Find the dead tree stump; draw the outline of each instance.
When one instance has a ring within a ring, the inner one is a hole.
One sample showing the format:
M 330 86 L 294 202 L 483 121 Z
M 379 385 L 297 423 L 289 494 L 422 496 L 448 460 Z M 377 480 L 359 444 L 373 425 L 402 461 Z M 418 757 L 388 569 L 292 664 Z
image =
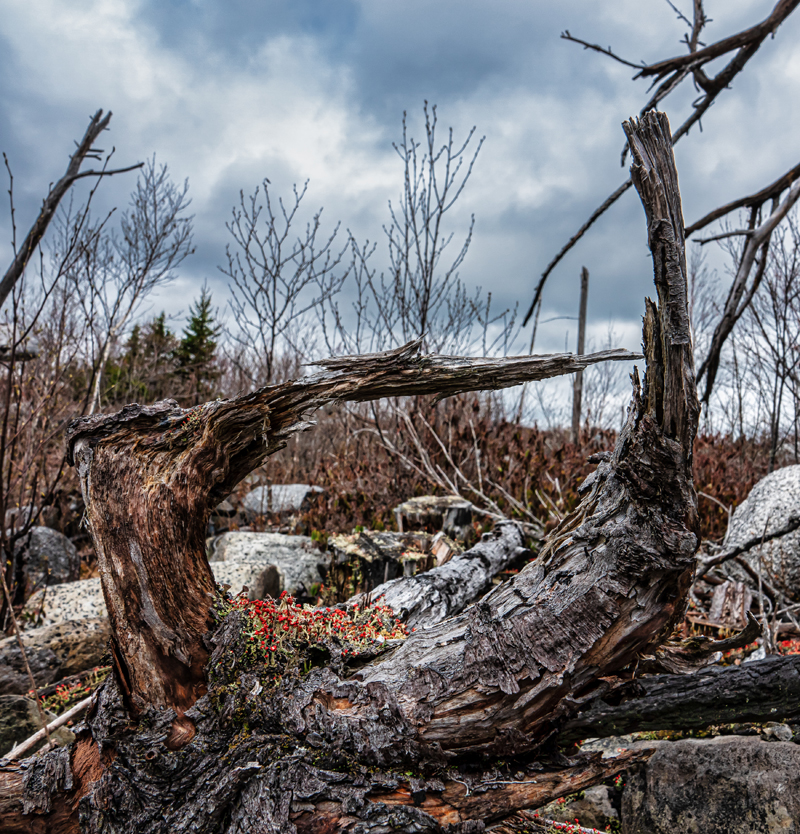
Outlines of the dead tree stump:
M 484 823 L 582 788 L 644 756 L 631 752 L 610 762 L 595 757 L 566 760 L 551 746 L 560 728 L 586 701 L 626 680 L 641 655 L 654 653 L 683 613 L 697 545 L 692 453 L 698 411 L 689 331 L 682 215 L 667 118 L 652 112 L 624 126 L 634 158 L 632 176 L 645 207 L 659 304 L 647 301 L 644 336 L 647 370 L 643 385 L 636 375 L 628 419 L 613 453 L 584 484 L 582 504 L 551 534 L 537 560 L 466 610 L 351 662 L 331 639 L 323 662 L 311 654 L 282 677 L 248 662 L 247 612 L 222 608 L 203 551 L 203 535 L 210 511 L 239 480 L 307 424 L 302 417 L 325 402 L 500 387 L 557 373 L 572 373 L 599 359 L 631 357 L 618 351 L 589 358 L 566 356 L 499 360 L 420 357 L 416 345 L 389 354 L 328 360 L 322 374 L 183 412 L 171 401 L 76 421 L 69 433 L 71 455 L 79 469 L 114 635 L 114 672 L 72 746 L 0 771 L 1 811 L 6 831 L 163 832 L 288 832 L 479 831 Z

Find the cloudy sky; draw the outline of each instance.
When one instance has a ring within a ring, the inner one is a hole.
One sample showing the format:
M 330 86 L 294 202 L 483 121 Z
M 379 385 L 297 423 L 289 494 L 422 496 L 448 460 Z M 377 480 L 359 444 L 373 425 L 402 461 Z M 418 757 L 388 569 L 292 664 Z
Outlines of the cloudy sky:
M 391 144 L 400 138 L 402 113 L 408 111 L 411 130 L 419 135 L 423 101 L 437 104 L 440 124 L 464 138 L 473 124 L 485 139 L 473 176 L 452 216 L 453 231 L 465 230 L 472 212 L 476 218 L 474 243 L 460 274 L 468 284 L 490 288 L 498 305 L 527 307 L 536 278 L 565 240 L 628 174 L 620 167 L 621 121 L 639 110 L 648 87 L 630 69 L 558 38 L 562 30 L 612 48 L 632 61 L 653 61 L 681 53 L 685 28 L 664 0 L 392 0 L 2 0 L 0 22 L 0 143 L 14 171 L 18 225 L 27 228 L 48 185 L 63 173 L 68 153 L 98 107 L 114 113 L 103 147 L 115 146 L 117 164 L 128 164 L 156 154 L 178 180 L 189 179 L 197 249 L 177 280 L 154 304 L 178 316 L 207 279 L 217 304 L 225 305 L 227 288 L 220 271 L 228 236 L 225 225 L 240 188 L 250 192 L 266 176 L 278 195 L 309 179 L 308 209 L 322 207 L 327 229 L 339 221 L 359 238 L 380 239 L 389 201 L 400 195 L 403 170 Z M 795 14 L 763 48 L 695 130 L 676 149 L 688 223 L 717 205 L 763 186 L 797 161 L 800 130 L 800 14 Z M 642 211 L 635 193 L 629 192 L 555 271 L 546 292 L 543 319 L 576 315 L 580 265 L 590 268 L 590 334 L 600 343 L 611 320 L 623 346 L 637 349 L 643 296 L 652 288 Z M 730 34 L 767 16 L 774 0 L 707 0 L 708 39 Z M 539 350 L 575 349 L 573 322 L 558 320 L 543 329 Z M 135 180 L 129 175 L 105 182 L 101 191 L 104 206 L 124 205 Z M 674 126 L 685 118 L 695 92 L 688 88 L 665 107 Z M 0 257 L 10 261 L 10 226 L 6 207 L 0 208 Z

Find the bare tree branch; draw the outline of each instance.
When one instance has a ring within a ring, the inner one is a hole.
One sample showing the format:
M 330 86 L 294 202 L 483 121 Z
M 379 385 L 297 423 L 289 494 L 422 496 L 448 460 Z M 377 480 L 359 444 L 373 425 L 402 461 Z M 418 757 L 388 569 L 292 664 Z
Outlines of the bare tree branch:
M 725 232 L 705 238 L 695 238 L 694 242 L 704 245 L 716 241 L 733 237 L 742 236 L 749 237 L 753 235 L 754 231 L 753 229 L 740 229 Z
M 523 326 L 527 325 L 539 301 L 546 281 L 551 272 L 566 254 L 583 236 L 602 214 L 609 208 L 633 185 L 632 180 L 628 179 L 599 206 L 552 260 L 545 269 L 534 292 L 534 297 L 530 307 L 523 320 Z
M 104 117 L 102 109 L 97 111 L 91 119 L 83 138 L 70 158 L 70 162 L 64 175 L 55 185 L 44 200 L 39 214 L 20 248 L 16 253 L 13 261 L 0 282 L 0 307 L 4 303 L 11 290 L 22 275 L 29 260 L 42 238 L 54 215 L 60 201 L 77 179 L 89 176 L 104 177 L 133 170 L 142 166 L 143 162 L 121 169 L 80 172 L 80 167 L 86 158 L 99 159 L 100 150 L 93 147 L 95 141 L 108 126 L 112 113 L 107 113 Z
M 691 73 L 704 95 L 693 103 L 693 112 L 672 135 L 673 146 L 698 123 L 720 93 L 729 87 L 733 80 L 757 51 L 766 37 L 777 29 L 780 24 L 800 4 L 800 0 L 780 0 L 769 17 L 760 24 L 737 35 L 687 55 L 643 67 L 635 77 L 656 76 L 657 80 L 671 75 L 642 109 L 640 115 L 655 107 Z M 631 186 L 629 179 L 613 192 L 591 215 L 555 256 L 544 270 L 535 288 L 532 302 L 523 320 L 523 326 L 527 325 L 538 303 L 547 279 L 555 267 L 593 225 Z M 687 41 L 691 49 L 699 44 L 699 34 L 707 21 L 700 0 L 696 0 L 693 30 Z M 702 70 L 702 65 L 737 48 L 737 53 L 715 77 L 709 78 Z M 628 146 L 623 151 L 623 165 Z M 597 51 L 611 54 L 598 47 Z
M 768 17 L 754 26 L 697 51 L 693 51 L 686 55 L 668 59 L 643 67 L 636 77 L 656 76 L 660 78 L 676 70 L 687 66 L 698 67 L 732 51 L 755 45 L 759 46 L 767 36 L 774 33 L 780 25 L 800 4 L 800 0 L 779 0 Z
M 721 317 L 715 329 L 708 355 L 701 364 L 697 372 L 698 381 L 706 374 L 706 384 L 703 401 L 708 403 L 716 378 L 723 344 L 751 300 L 760 279 L 766 259 L 766 251 L 772 233 L 800 197 L 800 180 L 796 180 L 791 187 L 784 201 L 774 209 L 767 219 L 749 235 Z M 744 303 L 742 301 L 750 274 L 759 250 L 762 250 L 762 263 Z
M 66 724 L 88 708 L 95 697 L 91 695 L 76 704 L 32 735 L 9 751 L 4 758 L 8 760 L 18 759 L 31 750 L 43 739 L 53 732 Z
M 739 556 L 763 544 L 791 533 L 800 528 L 800 516 L 792 516 L 786 524 L 768 534 L 760 534 L 735 547 L 729 549 L 702 562 L 698 567 L 698 576 L 702 577 L 713 567 Z
M 597 44 L 593 44 L 575 37 L 570 34 L 569 30 L 565 30 L 561 35 L 562 39 L 567 40 L 582 45 L 584 49 L 596 51 L 606 55 L 624 65 L 637 69 L 641 69 L 644 63 L 636 64 L 618 56 L 612 51 L 610 47 L 604 48 Z
M 778 197 L 800 177 L 800 164 L 798 164 L 769 185 L 754 194 L 746 196 L 717 208 L 686 228 L 685 233 L 688 237 L 717 220 L 741 208 L 757 209 L 770 200 Z

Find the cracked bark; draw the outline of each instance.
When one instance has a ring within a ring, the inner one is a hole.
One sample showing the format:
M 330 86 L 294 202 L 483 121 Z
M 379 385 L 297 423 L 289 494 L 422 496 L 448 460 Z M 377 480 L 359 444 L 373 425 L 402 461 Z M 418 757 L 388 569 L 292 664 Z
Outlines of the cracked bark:
M 607 703 L 601 698 L 591 703 L 565 725 L 561 737 L 564 742 L 591 737 L 604 737 L 651 730 L 701 730 L 713 725 L 752 722 L 756 723 L 793 720 L 800 716 L 800 656 L 773 657 L 735 667 L 711 667 L 689 675 L 658 675 L 635 680 L 616 691 Z
M 22 764 L 4 802 L 8 830 L 40 829 L 97 832 L 287 832 L 480 831 L 485 823 L 578 789 L 628 766 L 644 752 L 605 762 L 598 757 L 567 760 L 553 746 L 559 730 L 587 701 L 620 684 L 641 655 L 654 653 L 682 614 L 696 551 L 696 501 L 691 479 L 691 458 L 698 411 L 689 335 L 682 215 L 667 118 L 653 112 L 624 125 L 633 153 L 632 177 L 645 206 L 659 304 L 647 301 L 644 334 L 647 370 L 643 386 L 636 375 L 627 421 L 613 453 L 582 486 L 583 502 L 551 535 L 539 556 L 520 573 L 459 614 L 417 630 L 405 641 L 356 669 L 332 657 L 330 666 L 286 677 L 266 695 L 254 670 L 221 685 L 209 674 L 240 649 L 238 611 L 211 630 L 208 613 L 214 589 L 201 541 L 210 508 L 293 432 L 305 427 L 303 414 L 334 400 L 500 387 L 542 377 L 554 369 L 569 374 L 590 360 L 572 357 L 489 361 L 416 357 L 411 348 L 379 356 L 330 360 L 322 374 L 183 413 L 169 402 L 75 422 L 69 444 L 81 478 L 114 634 L 115 672 L 80 731 L 74 753 L 56 752 Z M 82 776 L 73 759 L 94 750 L 94 767 Z M 71 829 L 47 825 L 68 806 Z

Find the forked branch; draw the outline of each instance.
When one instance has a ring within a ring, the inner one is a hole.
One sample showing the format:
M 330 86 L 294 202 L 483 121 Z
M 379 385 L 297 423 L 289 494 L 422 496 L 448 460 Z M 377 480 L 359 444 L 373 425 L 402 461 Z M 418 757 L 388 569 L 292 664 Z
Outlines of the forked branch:
M 769 35 L 774 33 L 780 25 L 800 4 L 800 0 L 779 0 L 770 15 L 759 24 L 698 50 L 700 32 L 707 21 L 701 3 L 697 0 L 691 34 L 687 38 L 689 54 L 642 66 L 635 77 L 655 77 L 656 82 L 662 82 L 654 94 L 640 111 L 640 116 L 656 107 L 688 77 L 692 77 L 704 94 L 692 104 L 692 112 L 672 135 L 672 143 L 676 143 L 698 123 L 722 91 L 728 88 Z M 592 226 L 632 185 L 630 178 L 618 187 L 590 216 L 554 257 L 544 270 L 534 290 L 533 299 L 522 324 L 527 324 L 540 301 L 546 281 L 556 266 Z M 732 52 L 736 53 L 714 77 L 707 76 L 703 68 L 706 63 Z M 607 49 L 585 42 L 565 33 L 567 39 L 631 65 Z M 792 170 L 763 191 L 774 190 L 780 182 L 794 173 L 796 169 Z M 723 207 L 711 213 L 716 219 L 734 208 Z M 694 224 L 690 229 L 695 232 L 702 225 Z M 700 223 L 712 222 L 704 218 Z
M 0 282 L 0 307 L 4 303 L 13 288 L 22 275 L 32 255 L 45 233 L 62 198 L 77 180 L 86 177 L 103 177 L 131 171 L 140 168 L 145 163 L 140 163 L 120 169 L 107 169 L 80 171 L 81 166 L 87 158 L 99 160 L 104 151 L 94 148 L 94 143 L 103 131 L 107 129 L 112 113 L 108 112 L 104 117 L 102 109 L 94 114 L 84 135 L 75 152 L 71 156 L 66 172 L 50 190 L 42 205 L 39 214 L 19 249 L 15 253 L 14 259 Z

